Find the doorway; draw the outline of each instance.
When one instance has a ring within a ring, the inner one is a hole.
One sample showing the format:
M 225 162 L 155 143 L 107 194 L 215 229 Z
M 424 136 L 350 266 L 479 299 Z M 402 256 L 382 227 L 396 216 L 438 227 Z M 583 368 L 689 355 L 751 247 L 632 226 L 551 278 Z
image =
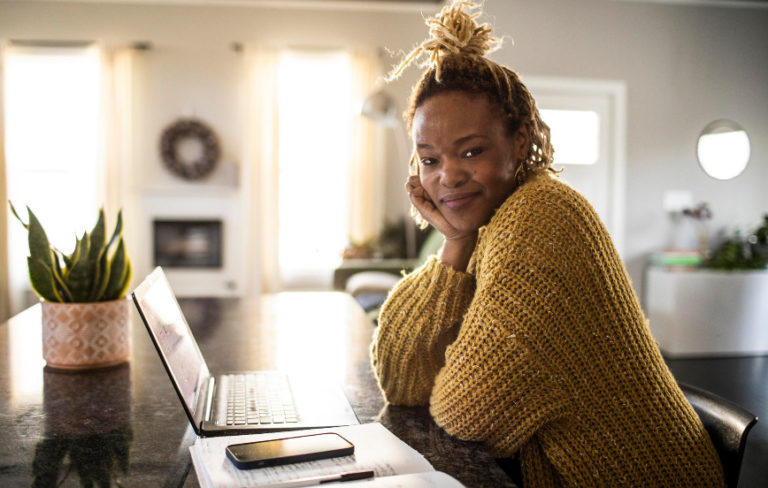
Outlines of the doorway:
M 593 206 L 610 233 L 618 252 L 622 255 L 624 247 L 625 191 L 626 85 L 618 81 L 582 80 L 551 78 L 532 78 L 523 80 L 536 100 L 543 120 L 551 127 L 552 141 L 555 150 L 553 168 L 562 169 L 560 177 L 587 198 Z

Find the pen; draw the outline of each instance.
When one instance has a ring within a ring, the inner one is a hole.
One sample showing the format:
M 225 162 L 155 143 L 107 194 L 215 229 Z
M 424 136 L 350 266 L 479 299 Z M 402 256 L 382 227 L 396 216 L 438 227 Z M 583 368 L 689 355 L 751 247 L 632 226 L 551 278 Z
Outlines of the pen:
M 375 473 L 371 470 L 365 471 L 345 473 L 333 478 L 320 480 L 318 484 L 320 484 L 339 481 L 338 482 L 352 481 L 373 478 Z
M 266 488 L 293 488 L 320 485 L 327 483 L 353 481 L 372 478 L 375 476 L 375 472 L 371 470 L 366 471 L 351 472 L 340 474 L 303 478 L 268 485 Z

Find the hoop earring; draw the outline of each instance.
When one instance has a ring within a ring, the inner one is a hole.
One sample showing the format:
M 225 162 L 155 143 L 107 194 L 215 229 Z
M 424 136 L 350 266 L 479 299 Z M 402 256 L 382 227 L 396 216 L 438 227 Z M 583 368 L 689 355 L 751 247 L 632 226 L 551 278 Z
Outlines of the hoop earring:
M 514 178 L 517 187 L 518 186 L 522 185 L 525 181 L 527 177 L 527 161 L 525 160 L 520 161 L 516 170 L 515 169 Z
M 420 169 L 418 157 L 415 151 L 412 154 L 408 164 L 409 168 L 409 175 L 414 176 L 420 174 Z

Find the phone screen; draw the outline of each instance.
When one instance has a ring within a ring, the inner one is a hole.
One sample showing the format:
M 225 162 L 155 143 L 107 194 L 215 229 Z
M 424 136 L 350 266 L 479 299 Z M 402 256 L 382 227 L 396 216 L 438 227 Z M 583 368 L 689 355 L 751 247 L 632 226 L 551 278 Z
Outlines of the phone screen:
M 323 433 L 310 435 L 231 445 L 225 450 L 227 455 L 237 467 L 247 469 L 299 462 L 333 457 L 350 455 L 354 453 L 354 446 L 341 436 L 335 433 Z

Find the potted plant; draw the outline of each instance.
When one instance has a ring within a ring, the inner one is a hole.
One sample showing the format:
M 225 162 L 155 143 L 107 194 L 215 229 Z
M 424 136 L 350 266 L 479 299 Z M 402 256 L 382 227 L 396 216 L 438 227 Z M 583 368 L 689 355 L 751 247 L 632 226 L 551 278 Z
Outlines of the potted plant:
M 11 211 L 28 231 L 29 252 L 28 265 L 31 286 L 42 300 L 43 355 L 49 367 L 68 369 L 87 369 L 114 365 L 128 360 L 131 352 L 130 305 L 125 296 L 131 281 L 132 271 L 122 236 L 123 223 L 121 210 L 111 238 L 107 241 L 104 211 L 100 210 L 96 225 L 76 241 L 74 251 L 68 255 L 50 245 L 44 229 L 32 211 L 28 208 L 29 221 L 25 224 L 11 203 Z
M 712 269 L 729 271 L 744 270 L 768 270 L 768 214 L 764 214 L 762 225 L 746 238 L 742 237 L 739 231 L 734 232 L 732 236 L 725 239 L 714 251 L 710 258 L 703 262 L 703 267 Z

